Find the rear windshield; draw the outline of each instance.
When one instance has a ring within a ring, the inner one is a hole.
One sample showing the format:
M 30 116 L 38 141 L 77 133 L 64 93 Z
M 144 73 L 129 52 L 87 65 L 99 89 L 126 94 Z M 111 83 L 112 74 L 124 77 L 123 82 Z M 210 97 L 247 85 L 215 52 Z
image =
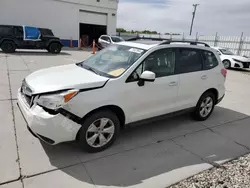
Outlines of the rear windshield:
M 39 29 L 41 33 L 41 35 L 48 36 L 54 36 L 53 32 L 51 32 L 53 31 L 49 29 L 39 28 Z

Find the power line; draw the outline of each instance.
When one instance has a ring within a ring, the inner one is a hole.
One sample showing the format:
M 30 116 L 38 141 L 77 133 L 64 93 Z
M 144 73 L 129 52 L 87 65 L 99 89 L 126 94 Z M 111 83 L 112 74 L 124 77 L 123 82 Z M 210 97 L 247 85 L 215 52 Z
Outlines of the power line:
M 190 30 L 190 37 L 192 33 L 193 24 L 196 12 L 196 9 L 199 4 L 193 4 L 194 10 L 192 13 L 193 16 L 192 17 L 191 25 Z

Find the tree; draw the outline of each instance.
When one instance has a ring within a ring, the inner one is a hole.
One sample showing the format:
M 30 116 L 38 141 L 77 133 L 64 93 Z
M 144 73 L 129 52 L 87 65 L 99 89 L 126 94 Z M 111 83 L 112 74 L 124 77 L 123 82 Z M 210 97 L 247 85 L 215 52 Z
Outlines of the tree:
M 124 29 L 122 28 L 118 28 L 117 27 L 116 32 L 120 32 L 123 33 L 128 32 Z

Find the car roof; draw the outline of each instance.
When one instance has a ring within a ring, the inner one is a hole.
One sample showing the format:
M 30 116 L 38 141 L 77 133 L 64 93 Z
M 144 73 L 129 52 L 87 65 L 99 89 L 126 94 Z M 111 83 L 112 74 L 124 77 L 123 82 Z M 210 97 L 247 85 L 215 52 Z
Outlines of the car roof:
M 125 42 L 120 42 L 117 44 L 121 45 L 133 47 L 138 48 L 145 50 L 148 50 L 153 47 L 158 45 L 160 43 L 156 44 L 151 44 L 141 43 L 137 41 L 130 42 L 124 41 Z
M 197 42 L 197 44 L 193 45 L 192 45 L 188 42 L 194 43 L 197 41 L 178 41 L 160 40 L 153 40 L 147 39 L 145 40 L 134 40 L 121 42 L 118 44 L 123 45 L 138 48 L 145 50 L 149 50 L 149 49 L 157 46 L 165 42 L 167 43 L 163 45 L 170 45 L 174 47 L 184 47 L 191 46 L 195 48 L 197 48 L 209 50 L 209 48 L 212 49 L 208 46 L 201 46 L 200 44 L 204 45 L 205 43 L 200 42 L 202 43 Z

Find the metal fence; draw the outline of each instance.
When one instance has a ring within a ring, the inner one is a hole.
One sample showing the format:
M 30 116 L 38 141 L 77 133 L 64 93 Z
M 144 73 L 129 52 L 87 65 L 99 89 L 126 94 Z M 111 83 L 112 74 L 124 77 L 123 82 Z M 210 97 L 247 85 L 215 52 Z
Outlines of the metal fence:
M 207 43 L 211 46 L 216 46 L 226 48 L 230 50 L 234 53 L 238 55 L 246 56 L 250 57 L 250 37 L 248 36 L 243 36 L 243 32 L 241 36 L 219 36 L 216 32 L 216 36 L 197 36 L 199 35 L 194 36 L 174 35 L 151 34 L 140 34 L 122 33 L 118 33 L 116 34 L 122 37 L 126 40 L 137 36 L 144 37 L 164 38 L 167 39 L 188 40 L 193 40 Z

